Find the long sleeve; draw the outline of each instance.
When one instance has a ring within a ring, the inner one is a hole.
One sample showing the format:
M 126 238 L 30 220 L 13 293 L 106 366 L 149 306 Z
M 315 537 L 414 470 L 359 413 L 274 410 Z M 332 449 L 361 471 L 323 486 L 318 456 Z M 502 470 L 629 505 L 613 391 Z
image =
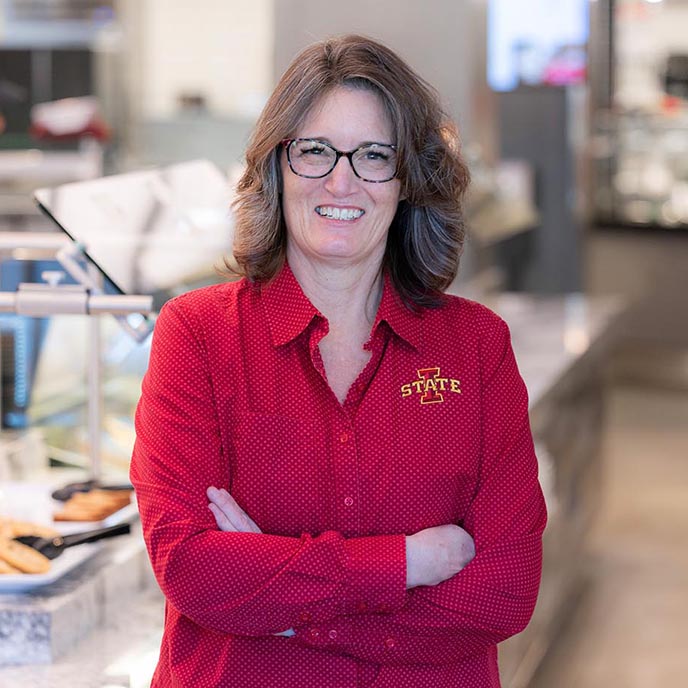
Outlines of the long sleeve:
M 403 534 L 346 539 L 332 530 L 313 537 L 305 532 L 300 538 L 266 534 L 220 532 L 207 506 L 206 487 L 230 485 L 230 463 L 220 426 L 225 420 L 211 372 L 211 365 L 232 365 L 231 361 L 209 361 L 207 343 L 197 322 L 173 301 L 164 307 L 156 323 L 150 361 L 136 415 L 137 437 L 131 465 L 131 480 L 135 487 L 148 551 L 158 583 L 169 602 L 186 617 L 209 630 L 241 635 L 267 635 L 310 621 L 319 622 L 367 608 L 401 608 L 405 600 L 405 547 Z
M 529 621 L 537 598 L 541 567 L 541 537 L 546 521 L 546 510 L 537 477 L 537 465 L 529 426 L 527 392 L 517 369 L 506 324 L 497 319 L 483 338 L 482 411 L 482 454 L 479 484 L 462 525 L 475 539 L 476 555 L 473 561 L 457 575 L 437 586 L 416 588 L 408 593 L 405 608 L 386 614 L 371 614 L 356 617 L 344 616 L 329 623 L 328 630 L 315 636 L 304 629 L 297 633 L 298 642 L 332 652 L 345 654 L 376 663 L 389 665 L 453 663 L 480 652 L 521 631 Z

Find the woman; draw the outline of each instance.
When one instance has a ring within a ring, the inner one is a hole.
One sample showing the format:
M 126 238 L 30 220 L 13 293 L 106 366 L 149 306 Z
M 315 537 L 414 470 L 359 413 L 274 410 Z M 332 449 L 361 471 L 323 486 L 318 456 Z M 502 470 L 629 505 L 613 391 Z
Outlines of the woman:
M 282 77 L 257 124 L 238 191 L 234 256 L 245 279 L 192 292 L 168 302 L 157 321 L 150 362 L 137 415 L 137 439 L 131 471 L 153 568 L 167 600 L 165 631 L 153 686 L 238 686 L 247 687 L 362 686 L 390 687 L 499 686 L 496 644 L 526 626 L 537 596 L 545 515 L 528 421 L 526 391 L 517 370 L 506 325 L 484 306 L 442 293 L 456 274 L 463 236 L 460 202 L 469 177 L 459 155 L 456 133 L 442 113 L 435 93 L 390 50 L 372 40 L 350 36 L 319 43 L 302 52 Z

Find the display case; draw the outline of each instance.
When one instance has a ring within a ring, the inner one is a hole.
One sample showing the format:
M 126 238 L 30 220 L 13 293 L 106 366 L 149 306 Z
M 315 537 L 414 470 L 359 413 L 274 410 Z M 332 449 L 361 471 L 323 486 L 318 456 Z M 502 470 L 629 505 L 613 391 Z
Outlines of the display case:
M 591 9 L 591 24 L 594 36 L 591 45 L 591 127 L 588 187 L 591 219 L 600 228 L 632 228 L 645 232 L 684 234 L 688 228 L 688 48 L 684 29 L 688 20 L 688 3 L 684 0 L 659 1 L 635 0 L 598 0 Z
M 662 111 L 599 112 L 596 117 L 591 149 L 593 180 L 591 187 L 594 219 L 598 225 L 688 231 L 688 105 L 676 99 L 673 104 Z

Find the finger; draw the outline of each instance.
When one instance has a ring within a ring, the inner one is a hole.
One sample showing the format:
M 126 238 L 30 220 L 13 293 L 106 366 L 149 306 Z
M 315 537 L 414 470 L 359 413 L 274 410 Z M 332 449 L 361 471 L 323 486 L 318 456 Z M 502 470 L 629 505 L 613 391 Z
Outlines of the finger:
M 236 514 L 239 520 L 240 530 L 243 532 L 249 532 L 260 533 L 262 532 L 255 522 L 251 518 L 239 505 L 229 492 L 223 489 L 220 489 L 220 494 L 233 506 L 233 514 Z
M 225 522 L 231 524 L 231 529 L 235 531 L 243 532 L 244 528 L 242 523 L 241 512 L 234 500 L 228 497 L 228 493 L 223 494 L 221 491 L 215 488 L 209 488 L 207 492 L 210 502 L 223 516 Z
M 210 509 L 214 516 L 219 529 L 224 532 L 236 532 L 236 529 L 221 509 L 211 502 L 208 504 L 208 508 Z
M 252 532 L 259 533 L 263 532 L 238 504 L 228 491 L 224 489 L 209 488 L 207 492 L 210 501 L 219 507 L 238 532 Z
M 251 532 L 260 533 L 261 531 L 257 525 L 243 509 L 239 505 L 229 492 L 224 489 L 220 489 L 219 492 L 224 504 L 230 508 L 229 518 L 238 528 L 242 532 Z

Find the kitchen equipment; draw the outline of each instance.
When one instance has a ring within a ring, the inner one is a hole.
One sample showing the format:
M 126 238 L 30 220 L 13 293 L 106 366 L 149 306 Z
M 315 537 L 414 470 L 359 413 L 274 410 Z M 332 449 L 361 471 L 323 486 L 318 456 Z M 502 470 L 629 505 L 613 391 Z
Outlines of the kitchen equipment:
M 21 536 L 13 539 L 19 542 L 29 546 L 36 550 L 51 560 L 56 558 L 62 554 L 66 548 L 85 543 L 89 543 L 108 538 L 130 533 L 131 527 L 129 523 L 123 523 L 114 526 L 65 535 L 61 535 L 50 538 L 44 538 L 36 536 Z

